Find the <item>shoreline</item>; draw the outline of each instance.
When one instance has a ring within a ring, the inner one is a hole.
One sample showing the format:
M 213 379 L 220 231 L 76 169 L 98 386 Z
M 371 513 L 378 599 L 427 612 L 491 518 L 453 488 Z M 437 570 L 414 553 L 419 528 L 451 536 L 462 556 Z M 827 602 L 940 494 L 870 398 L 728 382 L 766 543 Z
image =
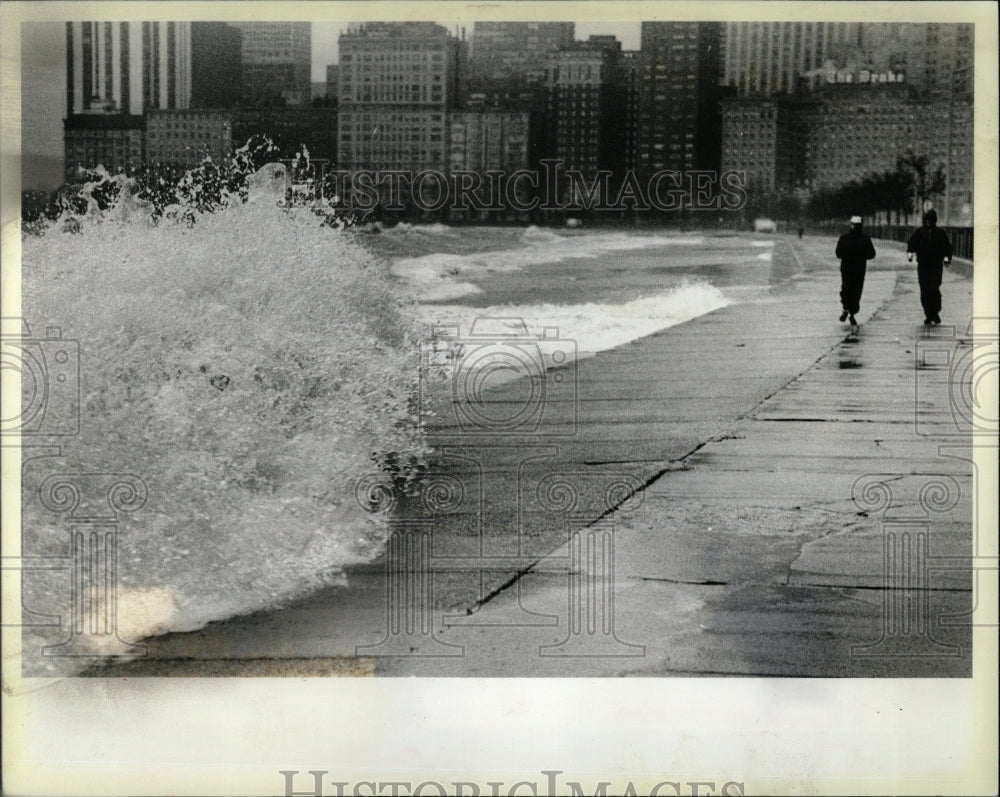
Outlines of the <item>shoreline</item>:
M 414 651 L 380 649 L 386 621 L 385 561 L 352 570 L 348 586 L 309 595 L 284 608 L 210 625 L 199 632 L 150 640 L 152 658 L 90 671 L 92 676 L 153 674 L 172 660 L 182 673 L 198 674 L 197 660 L 223 660 L 238 671 L 237 660 L 283 659 L 355 660 L 380 675 L 593 675 L 610 674 L 963 675 L 970 659 L 888 660 L 852 658 L 849 650 L 878 631 L 878 538 L 858 525 L 849 486 L 867 464 L 893 465 L 894 456 L 843 460 L 841 429 L 852 439 L 875 428 L 856 424 L 858 412 L 875 412 L 876 431 L 903 453 L 906 472 L 914 471 L 912 451 L 936 467 L 942 464 L 899 414 L 912 411 L 912 388 L 905 385 L 906 357 L 899 347 L 900 329 L 916 329 L 900 316 L 913 302 L 913 274 L 903 266 L 871 272 L 866 290 L 861 338 L 852 343 L 829 315 L 832 268 L 819 241 L 800 252 L 803 272 L 776 288 L 764 304 L 731 306 L 581 362 L 578 434 L 535 445 L 540 470 L 518 454 L 524 441 L 511 438 L 474 447 L 453 421 L 439 430 L 439 450 L 477 462 L 472 470 L 443 469 L 467 488 L 479 480 L 489 491 L 487 509 L 460 503 L 435 518 L 428 542 L 433 545 L 434 598 L 422 608 L 434 631 L 405 640 Z M 565 613 L 565 562 L 573 543 L 611 519 L 615 525 L 617 632 L 623 641 L 644 647 L 643 656 L 538 657 L 539 644 L 558 647 L 566 629 L 549 621 Z M 510 513 L 524 494 L 516 479 L 529 476 L 535 485 L 554 472 L 575 475 L 583 519 L 554 528 L 543 511 Z M 643 486 L 644 508 L 634 516 L 601 504 L 610 476 Z M 750 618 L 734 649 L 732 631 L 703 631 L 738 607 Z M 972 542 L 964 506 L 944 534 L 957 552 Z M 960 610 L 972 595 L 964 580 L 934 594 L 946 596 L 951 610 Z M 784 664 L 753 641 L 773 633 L 786 634 Z M 652 606 L 674 606 L 662 631 L 647 639 Z M 946 277 L 946 315 L 972 283 Z M 773 602 L 783 595 L 809 596 L 800 607 L 781 612 Z M 861 404 L 829 391 L 848 379 Z M 791 453 L 797 483 L 774 469 Z M 518 516 L 517 550 L 503 529 Z M 789 522 L 792 532 L 775 537 L 766 526 Z M 673 652 L 666 661 L 650 654 L 668 641 Z M 491 559 L 488 572 L 470 561 L 485 554 Z M 713 371 L 705 373 L 704 352 L 715 352 Z M 801 405 L 807 384 L 814 401 L 826 406 Z M 811 632 L 797 625 L 818 610 Z M 961 465 L 949 478 L 968 479 Z M 703 529 L 693 536 L 683 530 L 692 524 Z M 794 317 L 773 317 L 779 306 Z M 894 369 L 899 377 L 883 384 L 883 378 Z M 597 473 L 597 490 L 584 484 Z M 704 645 L 719 650 L 705 660 Z M 481 534 L 467 533 L 478 522 Z

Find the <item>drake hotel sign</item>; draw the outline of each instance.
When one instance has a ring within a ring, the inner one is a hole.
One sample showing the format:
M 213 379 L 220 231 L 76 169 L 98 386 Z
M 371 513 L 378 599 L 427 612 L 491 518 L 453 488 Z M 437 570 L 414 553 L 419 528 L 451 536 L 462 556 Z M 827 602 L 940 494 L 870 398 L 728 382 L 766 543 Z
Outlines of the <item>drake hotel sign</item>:
M 899 71 L 887 70 L 877 72 L 865 69 L 859 70 L 838 70 L 828 69 L 823 73 L 826 83 L 831 84 L 899 84 L 905 82 L 905 73 Z

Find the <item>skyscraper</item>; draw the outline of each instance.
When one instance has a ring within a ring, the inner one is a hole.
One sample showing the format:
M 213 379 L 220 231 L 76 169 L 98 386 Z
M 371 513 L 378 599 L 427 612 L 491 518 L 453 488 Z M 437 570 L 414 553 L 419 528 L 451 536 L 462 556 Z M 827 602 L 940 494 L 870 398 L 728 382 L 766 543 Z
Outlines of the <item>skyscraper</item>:
M 237 28 L 222 22 L 192 22 L 191 27 L 191 60 L 192 82 L 191 107 L 209 109 L 232 109 L 239 103 L 242 86 L 242 67 L 241 63 L 242 33 Z
M 767 96 L 814 90 L 835 79 L 835 72 L 888 71 L 899 73 L 915 93 L 928 97 L 952 95 L 959 99 L 971 99 L 974 25 L 967 24 L 927 23 L 793 22 L 727 22 L 725 26 L 722 84 L 734 88 L 740 96 Z
M 574 42 L 574 22 L 501 22 L 477 21 L 473 28 L 471 60 L 473 68 L 477 75 L 498 78 L 508 77 L 514 74 L 526 74 L 538 69 L 544 55 L 569 46 Z
M 91 168 L 101 165 L 113 172 L 121 171 L 132 172 L 145 162 L 146 113 L 155 110 L 175 110 L 189 108 L 191 96 L 191 55 L 190 22 L 66 22 L 67 104 L 64 125 L 64 168 L 68 178 L 78 167 Z
M 641 30 L 641 51 L 636 63 L 636 82 L 638 119 L 635 167 L 640 174 L 650 174 L 663 169 L 680 171 L 718 168 L 720 147 L 719 87 L 721 24 L 713 22 L 643 22 Z
M 596 36 L 585 42 L 577 42 L 545 57 L 544 82 L 547 92 L 547 115 L 551 129 L 547 138 L 548 156 L 557 158 L 562 169 L 578 172 L 588 182 L 594 179 L 598 171 L 611 171 L 613 175 L 610 190 L 614 189 L 624 166 L 626 128 L 624 118 L 627 107 L 627 95 L 623 88 L 620 66 L 621 44 L 613 36 Z M 579 187 L 565 181 L 560 187 L 564 199 L 574 199 Z
M 908 151 L 928 158 L 930 171 L 940 166 L 947 178 L 944 194 L 933 198 L 942 224 L 972 225 L 973 187 L 972 104 L 942 98 L 928 99 L 908 91 L 906 85 L 836 84 L 799 99 L 783 97 L 730 97 L 723 101 L 723 170 L 738 170 L 746 174 L 748 191 L 755 193 L 799 193 L 803 198 L 820 189 L 836 189 L 848 183 L 895 170 L 898 159 Z
M 725 26 L 722 83 L 736 89 L 740 95 L 753 95 L 792 94 L 799 88 L 802 78 L 811 89 L 822 81 L 822 68 L 838 46 L 857 46 L 860 42 L 860 23 L 837 22 L 726 22 Z
M 341 167 L 349 171 L 360 169 L 393 169 L 417 172 L 428 169 L 444 171 L 448 160 L 448 111 L 457 105 L 461 42 L 441 26 L 431 22 L 394 23 L 372 22 L 359 25 L 340 36 L 338 150 Z
M 181 109 L 189 107 L 191 96 L 191 22 L 66 22 L 67 73 L 67 117 L 81 113 L 108 113 L 141 115 L 148 109 Z
M 240 22 L 232 24 L 242 32 L 242 74 L 243 82 L 242 101 L 245 106 L 308 105 L 311 98 L 311 22 Z

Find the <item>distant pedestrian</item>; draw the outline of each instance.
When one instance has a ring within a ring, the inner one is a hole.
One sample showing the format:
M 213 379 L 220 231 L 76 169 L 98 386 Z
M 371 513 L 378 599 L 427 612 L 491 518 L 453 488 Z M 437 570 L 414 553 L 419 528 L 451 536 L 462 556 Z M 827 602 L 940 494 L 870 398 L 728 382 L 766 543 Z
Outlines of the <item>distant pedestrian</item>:
M 803 226 L 799 226 L 798 231 L 798 235 L 799 239 L 802 239 L 804 234 L 804 228 Z
M 941 297 L 940 290 L 944 265 L 949 265 L 952 257 L 952 245 L 946 233 L 937 226 L 937 213 L 932 209 L 923 214 L 922 225 L 911 236 L 907 245 L 908 261 L 912 262 L 915 253 L 917 258 L 921 301 L 925 316 L 924 325 L 940 324 Z
M 842 322 L 849 319 L 851 325 L 856 327 L 857 323 L 855 316 L 859 311 L 868 260 L 872 259 L 877 255 L 871 240 L 862 230 L 862 220 L 860 216 L 853 216 L 850 220 L 850 231 L 839 238 L 835 253 L 841 260 L 841 288 L 840 295 L 843 311 L 839 319 Z

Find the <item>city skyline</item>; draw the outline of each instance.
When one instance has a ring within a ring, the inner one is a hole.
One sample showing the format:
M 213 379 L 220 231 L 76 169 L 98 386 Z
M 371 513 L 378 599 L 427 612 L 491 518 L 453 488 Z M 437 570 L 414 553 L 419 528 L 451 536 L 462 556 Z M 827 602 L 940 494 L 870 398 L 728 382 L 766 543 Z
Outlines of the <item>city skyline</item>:
M 589 181 L 606 172 L 614 192 L 628 170 L 646 178 L 661 171 L 722 170 L 746 173 L 757 192 L 786 194 L 800 204 L 817 191 L 884 174 L 911 147 L 948 171 L 947 208 L 968 219 L 971 209 L 971 60 L 963 52 L 971 42 L 971 26 L 899 23 L 649 21 L 641 23 L 635 50 L 611 32 L 593 33 L 572 23 L 490 23 L 450 28 L 439 23 L 370 22 L 338 26 L 337 82 L 329 84 L 329 111 L 313 109 L 308 76 L 310 56 L 330 50 L 314 43 L 311 23 L 231 23 L 243 35 L 225 46 L 204 29 L 216 23 L 73 23 L 65 26 L 65 45 L 74 49 L 66 64 L 65 175 L 99 164 L 128 171 L 162 162 L 150 152 L 170 152 L 172 168 L 192 168 L 211 146 L 224 148 L 246 140 L 248 130 L 284 140 L 280 147 L 286 158 L 309 140 L 309 151 L 351 172 L 368 169 L 447 170 L 449 158 L 481 160 L 482 154 L 454 152 L 453 142 L 526 133 L 528 156 L 503 168 L 534 168 L 554 157 Z M 47 187 L 34 183 L 32 158 L 42 154 L 41 138 L 28 134 L 30 117 L 53 100 L 25 86 L 25 189 L 55 187 L 59 146 L 52 135 Z M 210 101 L 189 102 L 190 83 L 200 87 L 235 59 L 244 71 Z M 193 113 L 156 128 L 165 141 L 155 142 L 149 114 L 157 108 L 173 113 L 231 109 L 234 115 L 211 122 Z M 915 121 L 928 112 L 948 122 L 939 136 L 916 139 Z M 205 53 L 200 61 L 173 47 L 201 29 Z M 50 76 L 24 65 L 25 80 L 53 83 L 57 67 L 50 54 Z M 492 116 L 513 111 L 527 114 L 510 127 Z M 47 35 L 50 29 L 25 32 L 25 52 L 39 49 L 29 34 Z M 738 110 L 728 104 L 736 97 L 757 99 Z M 173 72 L 189 89 L 174 96 Z M 455 112 L 478 112 L 458 122 Z M 768 100 L 783 97 L 779 112 Z M 775 160 L 779 142 L 785 156 Z
M 22 27 L 22 171 L 23 189 L 51 190 L 62 182 L 63 132 L 62 124 L 66 106 L 66 47 L 65 22 L 27 22 Z M 325 82 L 327 65 L 339 63 L 339 35 L 347 30 L 349 22 L 312 22 L 312 40 L 311 81 Z M 625 49 L 638 49 L 641 22 L 576 22 L 576 37 L 584 39 L 591 35 L 608 34 L 617 36 Z M 438 21 L 454 34 L 456 26 L 453 21 Z M 471 36 L 473 23 L 466 22 L 466 38 Z

